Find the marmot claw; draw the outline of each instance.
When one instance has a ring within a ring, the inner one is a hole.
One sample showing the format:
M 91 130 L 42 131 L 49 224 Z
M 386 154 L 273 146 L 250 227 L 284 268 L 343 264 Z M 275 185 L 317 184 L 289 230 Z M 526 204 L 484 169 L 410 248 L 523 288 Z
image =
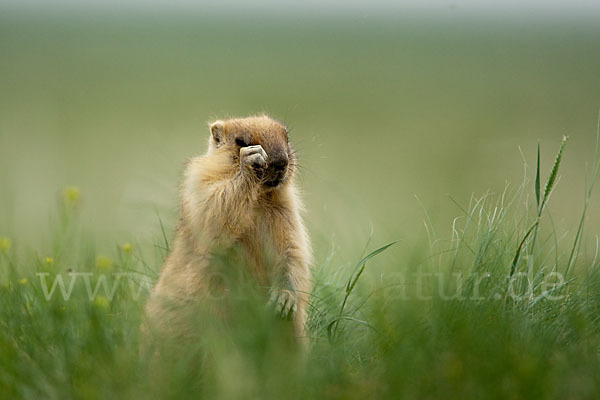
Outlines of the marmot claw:
M 240 155 L 241 167 L 245 166 L 252 169 L 257 170 L 263 169 L 267 168 L 267 162 L 268 156 L 267 154 L 261 145 L 254 145 L 240 148 Z
M 275 308 L 276 313 L 280 315 L 282 318 L 290 320 L 294 318 L 297 311 L 296 299 L 293 291 L 282 289 L 280 290 L 274 290 L 270 297 L 269 304 Z

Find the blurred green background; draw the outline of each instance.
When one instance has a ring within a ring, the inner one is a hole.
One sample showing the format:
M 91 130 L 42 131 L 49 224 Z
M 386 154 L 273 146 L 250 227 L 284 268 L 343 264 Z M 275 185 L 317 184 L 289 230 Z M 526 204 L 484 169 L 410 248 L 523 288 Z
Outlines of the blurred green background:
M 600 25 L 580 20 L 499 20 L 448 16 L 394 17 L 275 15 L 247 17 L 226 14 L 96 13 L 52 13 L 16 12 L 0 15 L 0 235 L 12 237 L 19 248 L 45 249 L 48 223 L 63 187 L 70 185 L 80 188 L 84 206 L 81 218 L 94 233 L 100 252 L 126 240 L 149 246 L 158 234 L 157 211 L 171 232 L 177 219 L 177 188 L 186 158 L 205 152 L 208 120 L 264 112 L 286 123 L 300 155 L 301 183 L 307 207 L 307 222 L 315 240 L 318 259 L 332 247 L 356 248 L 357 257 L 372 229 L 376 242 L 400 239 L 405 247 L 426 236 L 423 226 L 427 209 L 440 238 L 449 238 L 452 218 L 461 212 L 447 195 L 466 206 L 471 194 L 500 193 L 506 186 L 517 187 L 523 180 L 523 152 L 533 174 L 537 140 L 542 141 L 542 171 L 548 171 L 563 134 L 571 136 L 551 206 L 554 223 L 572 231 L 582 207 L 586 165 L 592 157 L 600 99 Z M 598 233 L 599 209 L 592 204 L 589 233 Z

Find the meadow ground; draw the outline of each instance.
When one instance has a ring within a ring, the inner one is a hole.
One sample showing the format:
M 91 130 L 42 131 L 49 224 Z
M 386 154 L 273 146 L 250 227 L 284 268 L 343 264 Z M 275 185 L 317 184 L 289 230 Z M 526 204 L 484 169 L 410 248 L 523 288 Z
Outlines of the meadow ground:
M 325 19 L 280 21 L 189 17 L 95 17 L 22 14 L 0 18 L 0 398 L 116 398 L 203 396 L 207 398 L 400 398 L 597 399 L 600 393 L 600 285 L 597 239 L 600 211 L 592 186 L 595 164 L 600 62 L 600 30 L 595 25 L 554 22 L 531 24 L 445 20 Z M 157 371 L 138 348 L 143 301 L 167 251 L 177 216 L 177 185 L 185 158 L 204 152 L 209 118 L 253 113 L 264 110 L 286 122 L 301 156 L 301 180 L 316 260 L 308 332 L 313 347 L 305 359 L 295 356 L 280 333 L 285 327 L 243 286 L 227 329 L 200 321 L 201 340 L 183 350 L 164 342 L 165 365 Z M 557 174 L 551 172 L 563 134 L 570 135 Z M 540 177 L 537 181 L 537 142 L 541 142 Z M 578 230 L 586 203 L 585 231 Z

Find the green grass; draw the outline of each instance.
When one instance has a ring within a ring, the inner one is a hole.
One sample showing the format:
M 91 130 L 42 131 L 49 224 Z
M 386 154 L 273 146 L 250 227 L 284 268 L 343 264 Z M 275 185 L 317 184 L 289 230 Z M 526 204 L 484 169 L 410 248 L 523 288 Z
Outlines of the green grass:
M 157 255 L 147 255 L 128 243 L 116 248 L 110 258 L 98 255 L 79 225 L 80 193 L 72 188 L 66 189 L 53 227 L 53 258 L 43 258 L 32 252 L 17 255 L 7 237 L 1 241 L 0 265 L 3 271 L 0 289 L 0 386 L 4 398 L 120 398 L 200 396 L 206 398 L 364 398 L 368 397 L 421 398 L 496 398 L 535 399 L 556 398 L 595 399 L 600 392 L 600 280 L 597 257 L 577 261 L 558 244 L 562 232 L 543 230 L 535 247 L 532 225 L 537 228 L 557 177 L 564 146 L 563 142 L 541 198 L 539 177 L 514 190 L 473 199 L 453 225 L 450 242 L 436 241 L 410 254 L 399 254 L 393 263 L 407 257 L 412 267 L 363 276 L 365 270 L 381 268 L 377 260 L 392 244 L 371 251 L 345 269 L 323 258 L 316 261 L 308 331 L 312 347 L 308 355 L 299 356 L 285 339 L 287 326 L 243 285 L 234 297 L 226 325 L 195 315 L 198 337 L 187 343 L 163 341 L 158 344 L 158 358 L 144 349 L 139 332 L 145 290 L 138 299 L 139 285 L 156 280 L 152 272 L 167 252 L 168 238 L 157 221 Z M 58 275 L 65 279 L 65 292 L 73 276 L 77 280 L 67 300 L 63 298 L 60 286 L 48 297 L 50 285 Z M 583 230 L 577 231 L 573 250 L 578 253 Z M 86 285 L 100 290 L 91 298 Z M 593 178 L 600 167 L 597 160 L 592 169 Z

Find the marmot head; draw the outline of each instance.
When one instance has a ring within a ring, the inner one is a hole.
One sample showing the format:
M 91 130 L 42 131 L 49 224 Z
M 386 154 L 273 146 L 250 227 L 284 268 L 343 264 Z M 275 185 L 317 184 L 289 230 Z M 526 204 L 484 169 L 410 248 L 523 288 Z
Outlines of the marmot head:
M 296 161 L 294 153 L 290 146 L 288 139 L 288 131 L 284 125 L 264 114 L 242 118 L 238 118 L 216 121 L 210 124 L 211 135 L 209 141 L 209 153 L 218 149 L 224 151 L 230 151 L 233 159 L 237 162 L 239 157 L 240 148 L 248 146 L 260 145 L 268 155 L 268 166 L 261 179 L 267 188 L 275 188 L 289 181 L 295 170 Z

